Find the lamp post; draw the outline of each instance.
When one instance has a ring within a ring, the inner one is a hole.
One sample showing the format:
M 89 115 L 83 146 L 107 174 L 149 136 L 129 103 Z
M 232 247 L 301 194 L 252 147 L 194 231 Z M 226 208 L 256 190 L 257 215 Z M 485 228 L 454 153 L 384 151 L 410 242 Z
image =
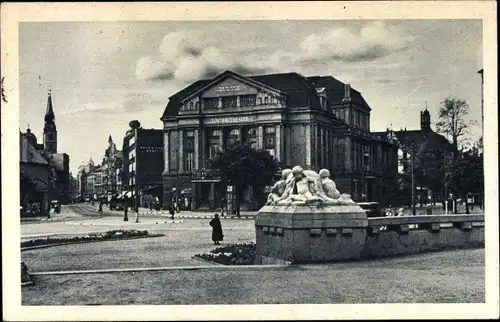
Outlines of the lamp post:
M 365 186 L 365 172 L 368 171 L 369 160 L 370 156 L 367 150 L 366 152 L 366 149 L 363 155 L 362 173 L 361 188 L 361 201 L 366 201 Z
M 483 69 L 482 69 L 477 72 L 481 75 L 481 117 L 482 135 L 484 141 L 484 78 Z M 482 209 L 484 209 L 484 189 L 483 191 L 483 195 L 481 199 Z M 483 170 L 484 168 L 484 155 L 483 157 Z M 484 142 L 483 141 L 483 146 L 484 146 Z M 483 147 L 483 152 L 484 150 L 484 148 Z
M 412 215 L 414 216 L 416 215 L 415 188 L 415 176 L 414 172 L 415 158 L 415 147 L 416 149 L 415 143 L 412 143 L 411 148 L 412 154 L 411 156 L 412 160 L 411 177 L 411 182 L 412 188 L 411 186 L 412 192 Z

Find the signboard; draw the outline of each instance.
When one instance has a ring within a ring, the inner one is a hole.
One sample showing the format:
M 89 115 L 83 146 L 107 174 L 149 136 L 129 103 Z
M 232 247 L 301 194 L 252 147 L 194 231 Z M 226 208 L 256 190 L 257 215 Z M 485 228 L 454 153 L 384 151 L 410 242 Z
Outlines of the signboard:
M 212 117 L 205 119 L 204 123 L 207 125 L 220 125 L 240 123 L 247 123 L 270 122 L 268 121 L 281 122 L 281 114 L 275 114 L 265 115 L 260 115 L 237 116 L 229 117 Z
M 229 86 L 220 86 L 216 87 L 216 92 L 235 92 L 240 90 L 240 86 L 238 85 L 233 85 Z

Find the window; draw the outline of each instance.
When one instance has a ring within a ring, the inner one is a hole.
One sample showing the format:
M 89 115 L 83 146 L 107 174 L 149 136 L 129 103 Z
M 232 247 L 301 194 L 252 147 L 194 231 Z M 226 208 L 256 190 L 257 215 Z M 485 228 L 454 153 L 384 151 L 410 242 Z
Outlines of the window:
M 189 110 L 193 110 L 194 108 L 194 104 L 195 103 L 191 102 L 189 104 Z
M 203 104 L 205 109 L 217 109 L 218 107 L 218 98 L 206 98 L 205 100 L 204 98 Z
M 340 110 L 339 116 L 342 121 L 345 121 L 346 120 L 345 115 L 345 110 L 346 109 L 342 108 Z
M 262 105 L 262 97 L 258 97 L 258 105 Z
M 194 166 L 194 152 L 186 152 L 185 156 L 185 160 L 184 169 L 186 171 L 192 171 Z
M 269 102 L 269 98 L 266 96 L 264 99 L 264 103 L 266 106 Z
M 237 97 L 235 96 L 230 96 L 226 97 L 223 97 L 222 100 L 222 108 L 232 108 L 237 107 Z
M 199 106 L 200 104 L 201 103 L 197 102 L 195 104 L 195 109 L 198 110 L 199 110 Z
M 361 120 L 362 116 L 360 112 L 356 112 L 357 118 L 357 125 L 358 127 L 362 127 Z
M 265 127 L 264 132 L 264 148 L 273 156 L 275 155 L 276 143 L 276 129 L 274 126 L 270 127 Z
M 238 129 L 231 129 L 229 132 L 226 143 L 227 148 L 228 147 L 234 144 L 239 141 L 240 137 L 240 130 Z
M 240 106 L 244 107 L 249 106 L 255 106 L 256 104 L 256 95 L 244 95 L 240 97 Z
M 220 130 L 212 130 L 208 132 L 209 136 L 208 138 L 209 152 L 209 159 L 211 159 L 216 156 L 217 152 L 219 151 L 220 145 L 220 140 L 221 134 L 222 134 Z
M 194 131 L 184 131 L 183 146 L 184 167 L 184 171 L 190 171 L 193 169 L 194 165 Z
M 249 144 L 251 148 L 256 149 L 257 149 L 258 145 L 257 140 L 258 140 L 257 129 L 253 128 L 247 129 L 246 140 Z

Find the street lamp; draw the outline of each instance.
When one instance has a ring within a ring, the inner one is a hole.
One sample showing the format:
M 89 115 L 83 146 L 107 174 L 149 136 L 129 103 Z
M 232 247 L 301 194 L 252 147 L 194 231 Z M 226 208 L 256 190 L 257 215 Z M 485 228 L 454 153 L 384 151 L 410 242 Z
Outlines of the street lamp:
M 416 215 L 416 211 L 415 192 L 415 176 L 414 172 L 415 158 L 415 154 L 416 144 L 414 143 L 412 143 L 411 148 L 412 153 L 411 156 L 412 160 L 411 173 L 411 182 L 412 188 L 411 186 L 412 192 L 412 215 L 414 216 Z
M 369 160 L 370 156 L 368 151 L 365 150 L 364 154 L 363 155 L 362 174 L 361 187 L 361 193 L 362 201 L 366 201 L 365 186 L 365 172 L 368 171 Z

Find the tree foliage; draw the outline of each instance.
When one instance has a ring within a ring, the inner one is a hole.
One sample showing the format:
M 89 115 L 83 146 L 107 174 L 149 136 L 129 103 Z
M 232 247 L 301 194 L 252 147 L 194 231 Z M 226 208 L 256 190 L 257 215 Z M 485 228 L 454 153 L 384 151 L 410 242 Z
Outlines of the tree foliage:
M 469 104 L 464 100 L 450 98 L 443 101 L 438 111 L 439 121 L 436 123 L 437 131 L 451 138 L 452 143 L 455 148 L 458 149 L 458 141 L 466 133 L 468 128 L 472 123 L 466 119 L 469 111 Z
M 247 144 L 242 144 L 236 143 L 224 151 L 220 151 L 214 158 L 209 161 L 209 167 L 218 172 L 224 184 L 235 186 L 235 190 L 238 209 L 241 199 L 241 194 L 244 186 L 248 185 L 259 191 L 263 189 L 266 185 L 270 185 L 274 180 L 281 167 L 277 160 L 265 150 L 256 150 L 252 148 Z
M 466 206 L 466 213 L 469 213 L 468 200 L 467 195 L 470 193 L 474 193 L 483 194 L 484 190 L 484 177 L 483 156 L 478 153 L 476 149 L 471 150 L 461 154 L 458 158 L 451 160 L 446 169 L 446 183 L 449 188 L 449 191 L 465 200 Z

